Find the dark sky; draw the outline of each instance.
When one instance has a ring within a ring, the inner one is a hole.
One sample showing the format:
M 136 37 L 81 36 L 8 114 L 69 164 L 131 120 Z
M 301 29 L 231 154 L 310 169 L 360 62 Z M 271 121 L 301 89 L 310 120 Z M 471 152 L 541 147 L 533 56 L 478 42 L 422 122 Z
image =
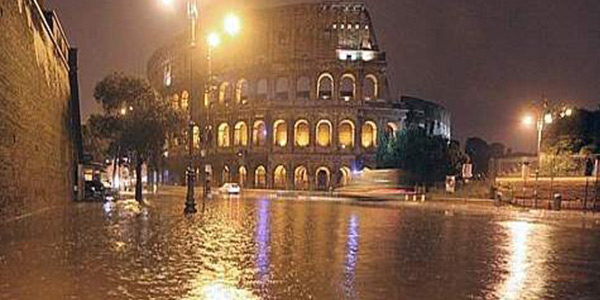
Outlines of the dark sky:
M 446 106 L 452 114 L 454 131 L 457 138 L 464 139 L 471 136 L 480 136 L 489 141 L 501 141 L 517 150 L 534 151 L 535 135 L 533 129 L 524 129 L 519 122 L 529 103 L 545 94 L 550 99 L 565 100 L 577 107 L 596 108 L 600 101 L 600 0 L 367 0 L 372 16 L 380 45 L 388 54 L 390 80 L 397 93 L 434 100 Z M 166 11 L 159 0 L 46 0 L 48 5 L 57 10 L 72 45 L 80 48 L 80 77 L 82 93 L 82 110 L 85 117 L 98 109 L 92 96 L 93 85 L 110 72 L 119 70 L 144 76 L 146 61 L 155 49 L 183 30 L 185 24 L 184 11 Z M 247 0 L 242 2 L 249 6 L 277 4 L 303 1 L 265 0 Z M 206 4 L 217 0 L 199 1 Z

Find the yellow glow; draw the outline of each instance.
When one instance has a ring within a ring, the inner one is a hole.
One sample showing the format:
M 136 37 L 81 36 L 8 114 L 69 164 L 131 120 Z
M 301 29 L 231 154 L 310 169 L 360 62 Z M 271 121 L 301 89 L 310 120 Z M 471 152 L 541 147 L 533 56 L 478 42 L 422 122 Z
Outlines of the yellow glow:
M 317 144 L 322 147 L 326 147 L 330 146 L 331 142 L 331 124 L 327 121 L 320 121 L 317 127 Z
M 305 147 L 309 145 L 310 134 L 309 129 L 308 123 L 305 121 L 300 121 L 296 124 L 295 129 L 295 142 L 296 146 L 301 147 Z
M 529 115 L 528 115 L 524 117 L 522 121 L 523 125 L 528 126 L 530 126 L 534 124 L 534 120 L 533 116 Z
M 161 0 L 161 1 L 163 5 L 168 7 L 172 7 L 174 3 L 174 0 Z
M 239 18 L 235 15 L 234 14 L 230 14 L 225 17 L 224 22 L 224 29 L 226 33 L 232 36 L 237 35 L 241 30 L 241 22 Z
M 567 116 L 571 116 L 573 112 L 574 111 L 570 108 L 568 108 L 567 110 L 566 108 L 565 115 Z
M 368 148 L 372 147 L 376 145 L 377 135 L 377 133 L 376 124 L 370 121 L 368 121 L 363 125 L 362 130 L 362 135 L 361 139 L 362 141 L 362 145 L 364 148 Z
M 280 120 L 275 122 L 274 129 L 275 130 L 274 134 L 275 140 L 275 144 L 281 147 L 285 147 L 287 144 L 287 126 L 285 122 L 286 121 Z
M 221 39 L 219 35 L 218 34 L 213 32 L 214 33 L 209 33 L 207 37 L 207 41 L 208 45 L 212 48 L 218 47 L 220 44 L 221 43 Z
M 340 124 L 339 129 L 339 143 L 340 145 L 343 149 L 348 148 L 352 148 L 354 145 L 354 128 L 353 124 L 349 121 L 345 121 Z
M 550 114 L 546 114 L 544 117 L 544 121 L 546 124 L 550 124 L 553 123 L 553 116 Z

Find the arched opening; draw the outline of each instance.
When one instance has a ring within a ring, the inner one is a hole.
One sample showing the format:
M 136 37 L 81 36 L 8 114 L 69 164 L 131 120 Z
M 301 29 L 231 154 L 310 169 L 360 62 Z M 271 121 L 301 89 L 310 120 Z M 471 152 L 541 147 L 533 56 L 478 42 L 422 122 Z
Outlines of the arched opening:
M 283 120 L 279 120 L 275 121 L 273 126 L 274 130 L 274 144 L 277 146 L 281 147 L 285 147 L 287 144 L 287 125 L 285 121 Z
M 276 100 L 284 101 L 289 99 L 289 79 L 286 77 L 278 77 L 276 83 Z
M 334 87 L 334 83 L 333 76 L 328 73 L 324 73 L 319 76 L 317 83 L 318 98 L 320 99 L 327 100 L 332 98 L 333 94 Z
M 341 79 L 340 86 L 340 98 L 344 100 L 345 101 L 349 101 L 354 99 L 355 92 L 356 88 L 356 80 L 353 74 L 344 74 Z
M 329 169 L 325 167 L 322 167 L 317 170 L 316 175 L 316 184 L 317 190 L 327 190 L 329 186 L 330 178 L 330 173 Z
M 299 147 L 306 147 L 309 145 L 310 141 L 310 131 L 308 121 L 304 120 L 300 120 L 296 122 L 294 129 L 294 135 L 295 145 Z
M 266 135 L 267 135 L 265 122 L 261 120 L 257 121 L 255 121 L 253 127 L 253 142 L 254 146 L 256 146 L 260 147 L 265 146 L 266 142 Z
M 277 189 L 286 189 L 287 183 L 287 172 L 285 167 L 281 165 L 277 167 L 276 168 L 274 172 L 274 188 Z
M 257 99 L 260 100 L 265 100 L 267 99 L 268 91 L 268 83 L 266 79 L 260 79 L 257 83 Z
M 222 184 L 230 182 L 230 170 L 228 166 L 226 164 L 223 168 L 222 175 Z
M 342 167 L 340 170 L 339 186 L 346 186 L 350 184 L 351 178 L 351 170 L 347 167 Z
M 247 178 L 247 170 L 245 166 L 241 166 L 239 167 L 238 176 L 238 182 L 240 186 L 240 187 L 244 188 L 246 186 Z
M 368 101 L 371 100 L 375 100 L 379 97 L 378 92 L 379 94 L 378 81 L 376 76 L 372 74 L 368 74 L 364 79 L 363 90 L 364 99 Z
M 264 166 L 260 166 L 256 168 L 255 173 L 255 181 L 254 183 L 256 188 L 266 188 L 266 170 Z
M 363 124 L 362 129 L 361 136 L 362 146 L 365 148 L 370 148 L 376 146 L 377 140 L 377 127 L 375 123 L 371 121 L 368 121 Z
M 294 176 L 294 185 L 295 189 L 300 190 L 308 190 L 309 188 L 309 181 L 308 172 L 305 166 L 300 166 L 295 169 Z
M 331 122 L 327 120 L 322 120 L 318 122 L 316 129 L 316 141 L 318 146 L 323 147 L 328 147 L 331 145 L 332 127 Z
M 227 123 L 223 123 L 219 125 L 218 130 L 218 140 L 217 138 L 218 147 L 224 148 L 225 147 L 229 147 L 230 145 L 230 131 L 229 126 Z
M 180 107 L 180 99 L 178 94 L 175 94 L 171 99 L 171 103 L 173 108 L 176 110 L 178 110 Z
M 386 133 L 388 137 L 388 138 L 395 137 L 398 131 L 398 126 L 397 124 L 392 122 L 388 122 L 386 125 Z
M 341 122 L 338 129 L 339 145 L 342 149 L 349 149 L 354 147 L 354 132 L 355 128 L 353 122 L 349 120 L 346 120 Z
M 248 129 L 246 123 L 242 121 L 240 121 L 235 125 L 234 130 L 234 146 L 247 146 L 248 144 Z
M 303 100 L 307 100 L 310 99 L 310 78 L 306 76 L 303 76 L 298 79 L 297 84 L 297 99 Z
M 187 110 L 189 106 L 189 93 L 187 91 L 183 91 L 182 93 L 181 102 L 181 107 L 183 110 Z
M 245 104 L 247 103 L 248 95 L 248 83 L 246 79 L 241 79 L 237 82 L 236 87 L 236 96 L 235 96 L 237 105 L 238 104 Z
M 231 87 L 229 83 L 228 82 L 224 82 L 220 85 L 219 92 L 219 104 L 222 105 L 227 105 L 230 103 L 231 97 Z
M 196 125 L 194 126 L 193 127 L 193 146 L 195 149 L 199 149 L 200 147 L 200 127 Z

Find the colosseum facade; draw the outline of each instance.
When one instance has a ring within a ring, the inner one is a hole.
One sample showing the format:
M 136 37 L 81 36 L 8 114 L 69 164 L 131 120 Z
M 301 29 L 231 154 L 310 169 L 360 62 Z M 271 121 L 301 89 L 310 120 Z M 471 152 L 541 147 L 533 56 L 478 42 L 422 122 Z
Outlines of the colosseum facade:
M 194 121 L 194 162 L 199 171 L 208 166 L 211 185 L 218 186 L 225 182 L 238 182 L 245 188 L 263 188 L 309 190 L 325 190 L 347 184 L 353 172 L 375 167 L 375 154 L 381 135 L 394 133 L 404 128 L 407 110 L 400 99 L 394 98 L 388 84 L 386 54 L 379 48 L 367 6 L 361 3 L 351 2 L 324 2 L 320 3 L 287 5 L 243 12 L 244 29 L 238 37 L 224 39 L 218 49 L 208 49 L 206 45 L 193 48 L 186 47 L 184 35 L 155 52 L 148 65 L 148 75 L 153 85 L 179 109 L 190 111 Z M 165 156 L 165 169 L 160 172 L 164 181 L 183 181 L 183 166 L 185 162 L 185 140 L 171 139 Z M 203 37 L 210 28 L 209 20 L 201 24 Z M 439 124 L 448 127 L 443 132 L 449 132 L 449 124 Z M 189 71 L 192 64 L 194 72 Z

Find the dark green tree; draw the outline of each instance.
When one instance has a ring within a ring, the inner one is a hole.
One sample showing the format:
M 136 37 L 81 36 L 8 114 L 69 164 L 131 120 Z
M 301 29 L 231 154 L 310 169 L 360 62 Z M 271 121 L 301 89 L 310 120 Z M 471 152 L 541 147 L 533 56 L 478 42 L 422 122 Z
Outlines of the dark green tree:
M 118 73 L 114 73 L 106 77 L 96 85 L 94 93 L 95 100 L 103 106 L 103 114 L 93 115 L 90 119 L 92 127 L 96 127 L 99 136 L 108 141 L 110 149 L 119 156 L 126 153 L 135 165 L 136 181 L 135 197 L 137 201 L 142 202 L 142 167 L 144 163 L 151 163 L 159 159 L 164 148 L 167 137 L 181 132 L 185 125 L 185 118 L 156 93 L 146 80 Z
M 473 165 L 473 175 L 476 176 L 480 175 L 483 176 L 487 176 L 488 171 L 488 167 L 491 156 L 491 151 L 490 147 L 486 141 L 480 138 L 476 137 L 472 137 L 467 139 L 465 146 L 465 152 L 468 156 L 470 160 Z

